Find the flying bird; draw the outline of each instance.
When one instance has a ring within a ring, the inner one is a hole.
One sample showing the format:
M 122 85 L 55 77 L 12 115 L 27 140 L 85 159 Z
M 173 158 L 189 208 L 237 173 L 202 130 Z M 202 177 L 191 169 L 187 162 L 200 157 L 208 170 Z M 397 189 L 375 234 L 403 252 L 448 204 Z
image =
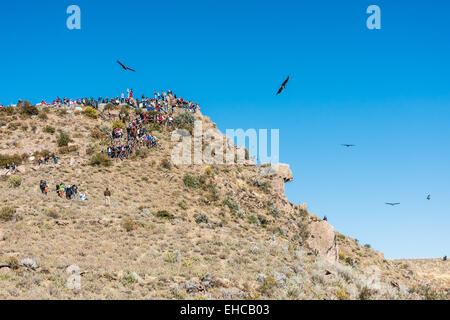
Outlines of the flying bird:
M 124 70 L 129 70 L 135 72 L 137 72 L 135 70 L 128 67 L 123 64 L 119 61 L 116 62 L 120 65 L 121 65 Z
M 401 204 L 399 203 L 384 203 L 387 205 L 395 206 Z
M 289 75 L 287 78 L 283 83 L 278 91 L 276 95 L 280 94 L 285 88 L 286 85 L 289 80 Z
M 356 145 L 350 144 L 342 144 L 342 146 L 344 146 L 348 148 L 350 147 L 354 147 Z
M 427 200 L 431 200 L 431 195 L 429 194 L 428 193 Z

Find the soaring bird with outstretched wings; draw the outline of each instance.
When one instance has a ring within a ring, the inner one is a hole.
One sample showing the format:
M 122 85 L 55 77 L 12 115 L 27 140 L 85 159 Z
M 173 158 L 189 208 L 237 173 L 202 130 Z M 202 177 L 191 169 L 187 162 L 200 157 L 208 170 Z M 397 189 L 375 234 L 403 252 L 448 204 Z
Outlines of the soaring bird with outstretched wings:
M 128 67 L 123 64 L 119 61 L 116 62 L 120 65 L 121 65 L 124 70 L 129 70 L 135 72 L 137 72 L 135 70 Z
M 344 146 L 348 148 L 350 147 L 354 147 L 356 145 L 352 144 L 342 144 L 342 146 Z
M 396 205 L 400 205 L 400 203 L 384 203 L 387 205 L 396 206 Z
M 285 88 L 286 85 L 289 80 L 290 77 L 288 76 L 287 78 L 283 83 L 278 91 L 276 95 L 280 94 Z

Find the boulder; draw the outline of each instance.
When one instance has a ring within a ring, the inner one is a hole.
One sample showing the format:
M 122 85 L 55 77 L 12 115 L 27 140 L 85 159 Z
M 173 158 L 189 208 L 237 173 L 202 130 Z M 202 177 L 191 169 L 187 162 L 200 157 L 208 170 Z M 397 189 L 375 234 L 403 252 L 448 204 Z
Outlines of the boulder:
M 293 181 L 293 175 L 289 165 L 287 164 L 261 164 L 259 167 L 259 173 L 261 177 L 266 178 L 272 178 L 273 182 L 272 186 L 274 191 L 279 194 L 283 199 L 287 200 L 285 195 L 284 186 L 285 183 Z
M 305 242 L 307 247 L 318 255 L 322 257 L 326 260 L 330 262 L 336 262 L 338 259 L 338 248 L 336 239 L 336 235 L 333 227 L 325 221 L 312 221 L 308 226 L 308 230 L 310 234 L 309 238 Z
M 30 258 L 26 258 L 26 259 L 21 260 L 19 264 L 24 267 L 26 267 L 32 269 L 36 269 L 38 266 L 37 262 L 34 260 Z

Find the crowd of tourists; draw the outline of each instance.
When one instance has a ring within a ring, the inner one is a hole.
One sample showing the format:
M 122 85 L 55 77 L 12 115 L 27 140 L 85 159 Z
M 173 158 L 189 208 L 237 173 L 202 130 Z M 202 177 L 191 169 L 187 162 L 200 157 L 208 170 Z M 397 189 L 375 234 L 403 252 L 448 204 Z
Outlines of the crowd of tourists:
M 150 148 L 154 148 L 158 146 L 158 141 L 157 137 L 150 134 L 146 129 L 145 125 L 155 121 L 154 117 L 150 117 L 143 113 L 141 113 L 135 120 L 127 122 L 124 118 L 126 130 L 126 137 L 123 131 L 119 128 L 114 129 L 110 134 L 110 145 L 106 151 L 109 157 L 117 161 L 127 159 L 139 149 L 143 147 Z
M 58 197 L 63 198 L 65 197 L 68 200 L 77 200 L 78 198 L 78 187 L 75 185 L 64 185 L 64 183 L 59 183 L 61 184 L 57 184 L 55 190 Z M 43 194 L 47 196 L 48 194 L 48 185 L 46 181 L 42 180 L 40 182 L 40 189 L 42 193 Z M 87 199 L 86 195 L 81 193 L 79 196 L 80 200 L 86 201 Z

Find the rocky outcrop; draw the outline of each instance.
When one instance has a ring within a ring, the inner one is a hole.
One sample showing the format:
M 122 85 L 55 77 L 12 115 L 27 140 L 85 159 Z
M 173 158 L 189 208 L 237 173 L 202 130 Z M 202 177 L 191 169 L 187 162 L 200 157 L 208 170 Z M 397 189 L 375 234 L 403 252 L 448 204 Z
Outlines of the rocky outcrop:
M 316 220 L 311 222 L 308 226 L 308 230 L 310 234 L 309 238 L 307 239 L 305 243 L 308 248 L 317 255 L 321 256 L 325 259 L 330 262 L 336 262 L 338 259 L 338 248 L 336 239 L 336 235 L 333 227 L 325 221 Z
M 272 186 L 275 192 L 279 194 L 283 199 L 287 200 L 285 194 L 284 185 L 285 183 L 293 181 L 293 175 L 289 165 L 287 164 L 261 164 L 259 167 L 259 173 L 261 177 L 270 178 L 273 180 Z

